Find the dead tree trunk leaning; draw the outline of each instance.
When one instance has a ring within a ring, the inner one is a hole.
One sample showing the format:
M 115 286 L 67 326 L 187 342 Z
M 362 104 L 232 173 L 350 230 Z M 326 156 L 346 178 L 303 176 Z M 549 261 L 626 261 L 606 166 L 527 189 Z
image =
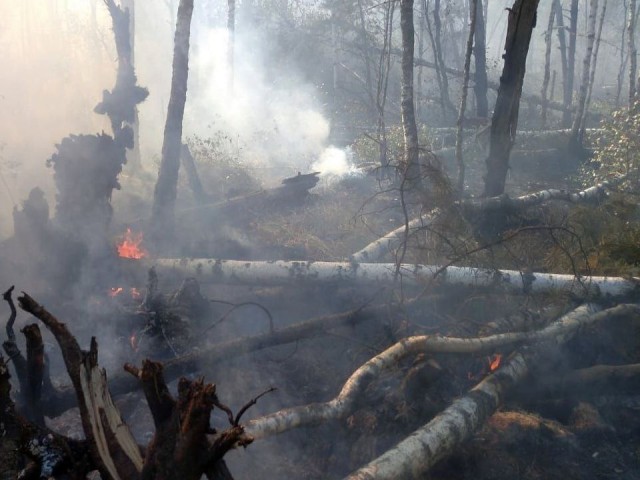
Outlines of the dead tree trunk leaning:
M 463 121 L 465 113 L 467 100 L 467 93 L 469 78 L 470 63 L 477 17 L 477 11 L 482 9 L 478 7 L 478 0 L 470 0 L 470 24 L 465 56 L 464 72 L 460 104 L 457 122 L 456 145 L 456 160 L 458 167 L 457 192 L 462 196 L 464 189 L 465 168 L 462 149 L 463 138 Z
M 177 184 L 182 142 L 182 126 L 187 90 L 190 26 L 193 8 L 193 0 L 180 0 L 177 17 L 174 48 L 172 85 L 165 126 L 160 169 L 154 192 L 154 199 L 152 208 L 151 227 L 152 240 L 157 243 L 161 237 L 170 240 L 174 230 L 174 211 L 177 192 Z
M 413 189 L 419 186 L 421 182 L 420 173 L 419 156 L 418 135 L 415 117 L 413 89 L 414 49 L 414 40 L 413 0 L 402 0 L 400 5 L 401 9 L 402 53 L 402 73 L 401 106 L 402 122 L 404 138 L 404 164 L 401 172 L 407 182 L 407 186 Z
M 509 164 L 509 156 L 515 139 L 519 110 L 519 106 L 526 66 L 526 60 L 533 28 L 535 27 L 537 11 L 539 0 L 516 0 L 508 14 L 508 27 L 505 48 L 503 73 L 500 79 L 500 86 L 492 119 L 489 156 L 486 161 L 488 171 L 485 180 L 484 195 L 489 197 L 500 195 L 504 192 L 505 182 Z
M 555 10 L 552 5 L 547 24 L 547 29 L 545 33 L 545 60 L 543 81 L 541 95 L 543 102 L 541 116 L 541 128 L 543 131 L 546 127 L 547 117 L 547 102 L 548 100 L 547 95 L 550 77 L 551 49 Z
M 589 11 L 589 18 L 587 34 L 587 42 L 583 65 L 582 76 L 576 112 L 572 126 L 572 131 L 569 144 L 570 149 L 578 153 L 582 146 L 582 139 L 580 133 L 580 126 L 582 122 L 582 118 L 585 113 L 586 100 L 591 68 L 591 63 L 595 38 L 596 23 L 596 19 L 598 8 L 598 0 L 590 0 Z
M 477 0 L 476 4 L 475 21 L 475 32 L 474 37 L 475 41 L 473 51 L 475 61 L 474 84 L 474 90 L 476 102 L 476 115 L 481 118 L 487 118 L 489 112 L 487 95 L 488 89 L 488 84 L 486 64 L 486 34 L 485 19 L 483 15 L 483 0 Z M 484 0 L 488 4 L 489 0 Z
M 637 59 L 637 52 L 635 44 L 636 11 L 636 0 L 630 0 L 628 8 L 628 19 L 627 34 L 628 44 L 629 66 L 629 107 L 632 107 L 636 93 L 636 81 Z

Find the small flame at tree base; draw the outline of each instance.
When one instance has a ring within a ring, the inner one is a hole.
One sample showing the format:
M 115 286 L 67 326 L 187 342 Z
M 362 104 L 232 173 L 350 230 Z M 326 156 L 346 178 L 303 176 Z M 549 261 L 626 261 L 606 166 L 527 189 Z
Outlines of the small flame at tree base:
M 148 254 L 146 250 L 141 246 L 143 239 L 143 233 L 133 233 L 128 227 L 121 242 L 117 246 L 118 255 L 123 258 L 140 259 L 146 257 Z

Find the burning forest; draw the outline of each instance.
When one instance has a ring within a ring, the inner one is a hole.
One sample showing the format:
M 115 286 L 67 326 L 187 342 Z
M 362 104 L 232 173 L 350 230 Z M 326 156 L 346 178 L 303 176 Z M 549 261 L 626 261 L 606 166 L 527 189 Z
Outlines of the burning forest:
M 103 0 L 25 1 L 1 5 L 0 46 L 8 59 L 0 83 L 0 184 L 5 200 L 0 215 L 0 276 L 4 307 L 0 367 L 0 479 L 369 479 L 640 479 L 640 248 L 638 185 L 640 102 L 637 85 L 636 1 L 578 0 L 330 1 Z

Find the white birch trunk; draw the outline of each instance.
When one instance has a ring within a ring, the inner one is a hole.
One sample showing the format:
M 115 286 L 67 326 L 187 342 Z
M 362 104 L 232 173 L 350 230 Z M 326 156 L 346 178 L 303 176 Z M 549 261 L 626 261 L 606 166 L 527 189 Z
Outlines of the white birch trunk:
M 179 275 L 194 277 L 203 283 L 220 283 L 250 285 L 333 284 L 358 284 L 368 286 L 392 286 L 397 282 L 396 263 L 368 263 L 296 261 L 249 261 L 202 258 L 196 259 L 178 259 L 164 258 L 153 261 L 158 271 L 168 276 Z M 490 287 L 513 293 L 565 292 L 582 297 L 615 297 L 627 295 L 637 290 L 638 282 L 632 278 L 594 276 L 580 278 L 570 274 L 535 273 L 495 269 L 451 266 L 445 267 L 415 264 L 401 264 L 399 270 L 404 285 L 425 287 L 429 283 L 440 285 L 453 285 L 471 287 Z

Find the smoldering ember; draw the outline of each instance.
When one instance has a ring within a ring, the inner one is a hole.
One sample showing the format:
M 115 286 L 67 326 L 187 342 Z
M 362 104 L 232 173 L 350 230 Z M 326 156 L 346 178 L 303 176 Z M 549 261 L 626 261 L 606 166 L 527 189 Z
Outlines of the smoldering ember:
M 0 291 L 4 292 L 0 320 L 0 479 L 424 479 L 437 480 L 640 479 L 640 104 L 636 40 L 637 0 L 387 0 L 243 0 L 23 0 L 0 3 L 0 46 L 5 60 L 0 80 Z

